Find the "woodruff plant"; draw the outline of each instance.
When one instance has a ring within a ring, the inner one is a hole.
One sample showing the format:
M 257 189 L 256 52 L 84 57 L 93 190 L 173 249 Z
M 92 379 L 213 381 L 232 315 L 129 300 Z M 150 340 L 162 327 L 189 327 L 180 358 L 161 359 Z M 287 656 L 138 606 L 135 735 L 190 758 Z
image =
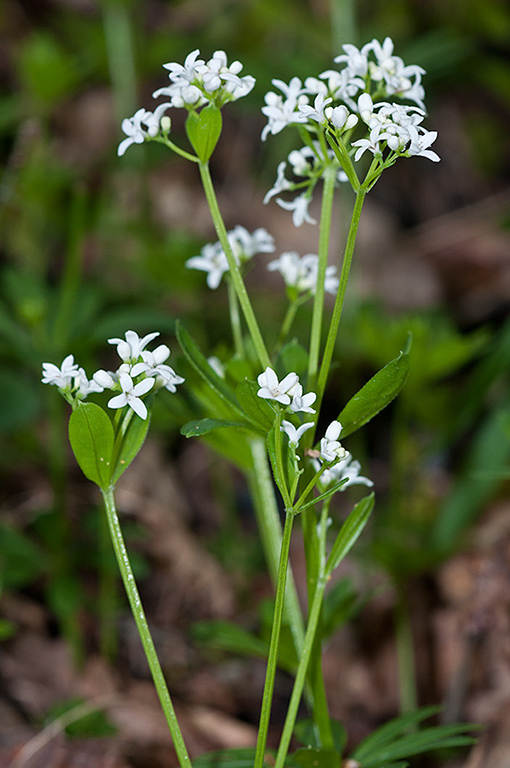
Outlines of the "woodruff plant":
M 363 201 L 384 170 L 401 158 L 421 156 L 436 162 L 440 159 L 430 148 L 437 134 L 424 128 L 423 68 L 406 64 L 393 53 L 393 43 L 388 37 L 381 45 L 376 39 L 359 49 L 349 44 L 335 60 L 338 67 L 302 81 L 295 76 L 288 84 L 276 79 L 262 109 L 268 121 L 262 133 L 262 140 L 292 126 L 300 143 L 278 167 L 275 184 L 265 197 L 291 212 L 295 226 L 314 222 L 308 208 L 319 182 L 323 184 L 317 254 L 282 253 L 266 265 L 283 277 L 289 305 L 274 349 L 267 348 L 242 277 L 248 262 L 258 254 L 274 254 L 274 238 L 262 228 L 250 233 L 240 225 L 228 232 L 221 217 L 208 163 L 221 134 L 223 106 L 250 93 L 256 80 L 241 74 L 241 62 L 228 63 L 226 53 L 218 50 L 207 62 L 194 50 L 182 64 L 166 63 L 170 83 L 153 93 L 166 99 L 152 112 L 142 108 L 121 124 L 126 137 L 117 148 L 120 156 L 134 144 L 157 141 L 198 166 L 218 240 L 187 261 L 187 268 L 205 271 L 209 288 L 216 289 L 226 278 L 234 350 L 228 361 L 206 356 L 181 324 L 177 333 L 181 349 L 197 375 L 198 399 L 206 416 L 182 426 L 187 437 L 225 433 L 233 454 L 249 455 L 247 464 L 262 541 L 275 588 L 275 605 L 256 749 L 242 756 L 257 768 L 264 765 L 282 622 L 289 624 L 296 654 L 295 681 L 274 764 L 278 768 L 287 763 L 300 703 L 304 695 L 311 715 L 310 727 L 298 730 L 306 748 L 291 755 L 294 764 L 340 767 L 346 740 L 329 716 L 321 667 L 322 615 L 325 586 L 362 531 L 374 508 L 374 493 L 369 491 L 354 507 L 331 543 L 329 536 L 331 499 L 350 485 L 373 486 L 340 441 L 369 421 L 400 392 L 409 371 L 408 349 L 402 351 L 353 396 L 318 439 L 316 427 L 332 361 Z M 190 762 L 138 594 L 115 507 L 115 484 L 141 447 L 147 432 L 153 398 L 163 387 L 173 393 L 185 380 L 166 363 L 171 351 L 164 344 L 148 350 L 158 332 L 141 337 L 130 329 L 123 338 L 108 339 L 116 346 L 121 362 L 116 372 L 96 371 L 90 380 L 69 354 L 60 367 L 45 362 L 43 382 L 56 385 L 73 408 L 69 424 L 70 443 L 82 470 L 102 490 L 110 532 L 124 583 L 181 767 Z M 435 711 L 428 709 L 406 714 L 375 732 L 354 751 L 346 765 L 367 768 L 401 768 L 408 764 L 403 758 L 429 748 L 470 744 L 465 726 L 430 727 L 417 733 L 408 731 Z M 353 214 L 339 271 L 328 263 L 334 192 L 338 184 L 349 184 L 354 193 Z M 294 518 L 302 519 L 309 603 L 306 618 L 300 607 L 289 562 L 289 547 Z M 295 314 L 306 300 L 313 303 L 308 349 L 288 340 Z M 169 110 L 187 109 L 186 130 L 192 152 L 173 142 Z M 323 345 L 324 293 L 336 296 Z M 106 409 L 84 399 L 111 389 Z M 286 519 L 282 530 L 275 494 L 275 485 L 283 501 Z M 286 366 L 299 352 L 300 374 Z M 207 767 L 207 757 L 197 762 Z M 236 752 L 229 757 L 235 766 Z

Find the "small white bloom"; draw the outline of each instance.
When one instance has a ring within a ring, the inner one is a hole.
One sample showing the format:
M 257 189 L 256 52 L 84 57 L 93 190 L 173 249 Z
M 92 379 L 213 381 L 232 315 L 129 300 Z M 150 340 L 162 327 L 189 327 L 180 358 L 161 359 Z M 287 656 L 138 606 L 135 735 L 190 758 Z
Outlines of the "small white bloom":
M 257 380 L 260 388 L 256 395 L 264 399 L 273 399 L 284 405 L 290 405 L 292 392 L 293 389 L 299 381 L 297 374 L 293 372 L 287 374 L 281 382 L 279 382 L 275 371 L 268 366 L 265 371 L 258 376 Z
M 320 477 L 319 483 L 321 487 L 326 488 L 332 484 L 345 481 L 339 490 L 343 491 L 348 487 L 354 485 L 364 485 L 368 487 L 373 487 L 373 482 L 368 478 L 360 475 L 361 467 L 359 462 L 352 459 L 352 455 L 347 450 L 345 458 L 341 460 L 330 468 L 325 470 Z M 316 471 L 319 471 L 321 464 L 319 460 L 313 460 L 313 464 Z
M 266 139 L 268 133 L 277 134 L 288 125 L 303 122 L 307 119 L 300 114 L 298 107 L 308 103 L 308 97 L 299 78 L 293 77 L 288 85 L 282 81 L 277 79 L 272 80 L 273 85 L 280 89 L 284 95 L 285 100 L 281 95 L 271 91 L 266 94 L 264 98 L 266 104 L 262 109 L 263 114 L 268 118 L 268 123 L 263 130 L 262 135 L 262 140 Z
M 119 383 L 122 389 L 122 393 L 111 398 L 107 404 L 110 408 L 115 409 L 122 408 L 127 405 L 141 418 L 145 420 L 148 414 L 147 407 L 140 398 L 150 390 L 154 385 L 155 379 L 150 377 L 144 379 L 136 384 L 134 384 L 131 376 L 126 373 L 121 373 L 119 377 Z
M 127 331 L 125 334 L 125 339 L 116 338 L 108 339 L 108 343 L 117 345 L 117 352 L 120 358 L 125 362 L 136 362 L 147 345 L 151 341 L 159 335 L 159 331 L 148 334 L 141 339 L 135 331 Z
M 100 369 L 93 374 L 93 380 L 103 389 L 112 389 L 115 384 L 115 380 L 111 373 L 104 370 L 105 369 Z
M 69 387 L 73 384 L 74 380 L 79 374 L 79 370 L 78 365 L 74 363 L 74 355 L 68 355 L 63 361 L 60 368 L 54 364 L 50 363 L 42 363 L 43 372 L 42 383 L 54 385 L 61 389 Z
M 278 198 L 276 201 L 278 205 L 287 210 L 292 211 L 292 219 L 295 227 L 299 227 L 304 223 L 317 224 L 316 220 L 312 218 L 308 211 L 308 207 L 310 203 L 310 198 L 305 192 L 295 198 L 291 201 L 285 201 Z
M 327 461 L 333 461 L 337 459 L 344 459 L 348 455 L 346 451 L 338 440 L 342 429 L 341 423 L 337 421 L 333 421 L 326 430 L 324 438 L 321 439 L 320 450 L 322 458 Z
M 307 104 L 301 105 L 298 106 L 299 113 L 307 120 L 311 119 L 322 125 L 326 124 L 328 119 L 325 114 L 324 109 L 332 101 L 332 97 L 325 98 L 325 94 L 321 92 L 315 98 L 313 107 Z
M 134 143 L 140 144 L 144 142 L 146 138 L 153 138 L 159 133 L 161 119 L 165 111 L 172 106 L 171 103 L 163 103 L 156 108 L 154 112 L 151 112 L 142 108 L 138 110 L 132 118 L 127 118 L 122 121 L 121 127 L 127 138 L 122 141 L 119 146 L 117 151 L 118 157 L 122 156 L 130 145 Z
M 213 290 L 218 287 L 224 274 L 229 271 L 228 262 L 225 254 L 219 243 L 207 244 L 202 248 L 199 256 L 192 257 L 186 261 L 186 268 L 195 269 L 207 272 L 207 285 Z
M 292 393 L 293 397 L 290 409 L 293 412 L 300 412 L 315 413 L 316 411 L 310 407 L 317 399 L 316 393 L 312 392 L 303 395 L 303 386 L 299 383 L 295 385 Z
M 76 397 L 81 400 L 85 399 L 90 393 L 99 393 L 103 391 L 104 387 L 98 383 L 95 379 L 89 380 L 86 375 L 84 368 L 79 368 L 77 377 L 74 380 L 74 387 L 73 389 Z
M 148 377 L 154 377 L 158 383 L 158 387 L 164 387 L 172 393 L 176 392 L 176 385 L 183 383 L 186 380 L 180 376 L 169 366 L 163 363 L 170 356 L 170 349 L 165 345 L 160 345 L 153 352 L 146 350 L 141 352 L 142 361 L 135 364 L 132 368 L 130 374 L 132 377 L 136 377 L 143 373 Z
M 268 271 L 278 271 L 282 275 L 287 286 L 296 288 L 301 293 L 312 292 L 310 293 L 315 294 L 317 286 L 318 268 L 318 256 L 315 254 L 307 254 L 301 257 L 295 252 L 285 252 L 276 260 L 271 262 L 267 265 Z M 336 275 L 336 266 L 328 266 L 326 270 L 324 287 L 326 292 L 331 293 L 335 295 L 339 285 L 339 281 Z
M 327 108 L 325 112 L 327 117 L 336 129 L 342 131 L 347 131 L 355 127 L 358 122 L 358 116 L 350 112 L 344 105 L 340 105 L 333 108 Z
M 314 426 L 313 422 L 304 423 L 297 428 L 291 423 L 283 419 L 280 429 L 281 431 L 286 433 L 289 439 L 289 443 L 297 446 L 301 437 L 306 431 Z

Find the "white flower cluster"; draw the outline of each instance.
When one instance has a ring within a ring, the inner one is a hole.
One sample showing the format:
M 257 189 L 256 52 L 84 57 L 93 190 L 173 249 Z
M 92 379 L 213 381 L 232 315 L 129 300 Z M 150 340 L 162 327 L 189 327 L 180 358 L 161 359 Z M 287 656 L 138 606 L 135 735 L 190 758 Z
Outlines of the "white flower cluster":
M 321 155 L 319 142 L 312 142 L 313 147 L 306 145 L 299 150 L 292 150 L 288 156 L 287 161 L 283 161 L 278 165 L 276 182 L 266 195 L 263 202 L 268 203 L 271 198 L 285 191 L 291 191 L 301 188 L 306 184 L 307 190 L 290 201 L 283 200 L 277 197 L 276 202 L 283 208 L 293 212 L 293 223 L 297 228 L 305 222 L 313 224 L 318 223 L 309 215 L 308 208 L 314 186 L 322 176 L 324 171 L 324 161 Z M 304 183 L 300 181 L 296 183 L 289 181 L 284 174 L 288 164 L 294 176 L 306 179 Z M 343 182 L 348 181 L 345 172 L 339 169 L 337 173 L 337 182 Z M 329 160 L 335 159 L 333 150 L 328 150 L 327 155 Z
M 335 136 L 339 144 L 345 144 L 349 154 L 354 154 L 354 160 L 358 161 L 365 151 L 369 151 L 382 163 L 384 153 L 389 164 L 398 157 L 421 156 L 436 162 L 441 158 L 429 148 L 437 136 L 437 132 L 426 130 L 421 124 L 424 117 L 424 90 L 421 80 L 425 70 L 415 65 L 405 65 L 401 58 L 393 54 L 393 41 L 387 37 L 382 44 L 375 39 L 361 48 L 348 44 L 343 46 L 344 53 L 334 59 L 341 67 L 337 70 L 328 70 L 316 77 L 309 77 L 303 82 L 295 76 L 288 85 L 280 80 L 271 81 L 282 93 L 267 92 L 262 111 L 269 120 L 262 133 L 263 140 L 270 134 L 276 134 L 289 125 L 298 125 L 314 136 L 327 129 L 330 137 Z M 291 183 L 285 177 L 285 164 L 281 163 L 278 168 L 276 183 L 266 196 L 265 202 L 283 191 L 306 187 L 292 202 L 276 200 L 283 207 L 293 211 L 293 222 L 297 227 L 304 222 L 315 223 L 307 212 L 313 188 L 331 154 L 322 147 L 322 157 L 316 142 L 312 142 L 315 151 L 306 145 L 301 163 L 289 156 L 288 161 L 295 176 L 309 176 L 309 183 Z M 356 128 L 361 138 L 350 143 L 351 137 Z M 413 103 L 407 105 L 393 102 L 394 98 Z
M 295 413 L 299 412 L 316 413 L 310 406 L 315 402 L 317 395 L 312 392 L 303 395 L 303 388 L 296 373 L 292 372 L 286 375 L 280 382 L 275 371 L 268 366 L 265 371 L 258 376 L 257 380 L 260 388 L 257 393 L 260 398 L 274 400 L 285 406 L 288 406 L 291 412 Z
M 252 259 L 257 253 L 271 253 L 275 251 L 274 239 L 265 229 L 259 228 L 250 234 L 247 229 L 239 225 L 227 233 L 229 243 L 237 263 L 241 265 Z M 212 289 L 216 289 L 219 285 L 223 276 L 229 269 L 227 258 L 219 241 L 213 244 L 206 244 L 202 249 L 200 255 L 192 257 L 186 261 L 186 267 L 207 272 L 207 285 Z
M 283 252 L 278 259 L 271 262 L 266 266 L 269 271 L 276 271 L 281 274 L 288 288 L 299 295 L 316 293 L 319 261 L 317 254 L 307 254 L 301 257 L 297 252 Z M 335 266 L 328 266 L 326 269 L 324 287 L 326 292 L 336 295 L 339 284 Z
M 122 156 L 132 143 L 143 143 L 146 139 L 156 137 L 161 130 L 168 132 L 170 125 L 170 118 L 165 118 L 166 124 L 162 123 L 162 118 L 167 109 L 174 107 L 195 110 L 211 102 L 220 107 L 230 101 L 236 100 L 248 94 L 254 86 L 256 80 L 251 76 L 239 76 L 243 65 L 237 60 L 229 65 L 224 51 L 219 50 L 214 53 L 211 59 L 207 62 L 199 58 L 200 52 L 198 48 L 187 56 L 183 65 L 174 62 L 163 65 L 169 72 L 170 85 L 160 88 L 153 93 L 154 99 L 164 95 L 168 101 L 158 106 L 153 113 L 142 108 L 131 118 L 124 119 L 121 126 L 127 137 L 118 146 L 118 155 Z
M 344 481 L 341 491 L 351 485 L 359 484 L 371 487 L 374 483 L 369 479 L 360 475 L 361 466 L 359 462 L 352 459 L 350 452 L 345 450 L 338 439 L 342 430 L 341 422 L 333 421 L 326 430 L 325 435 L 320 442 L 320 455 L 322 460 L 329 462 L 337 462 L 323 471 L 318 484 L 324 489 L 334 483 Z M 320 459 L 313 459 L 313 464 L 316 471 L 321 469 L 322 463 Z
M 374 39 L 360 49 L 350 44 L 342 45 L 344 53 L 334 59 L 335 63 L 344 64 L 340 70 L 326 70 L 317 77 L 307 77 L 303 84 L 296 76 L 288 84 L 276 79 L 271 82 L 281 91 L 283 95 L 270 91 L 265 96 L 266 105 L 261 110 L 269 120 L 262 133 L 263 140 L 270 134 L 277 134 L 289 124 L 304 124 L 311 120 L 324 125 L 330 121 L 338 130 L 347 131 L 355 127 L 358 121 L 357 98 L 363 93 L 373 93 L 376 98 L 393 96 L 413 102 L 423 109 L 424 90 L 421 81 L 425 69 L 416 65 L 405 65 L 400 57 L 393 55 L 394 43 L 388 36 L 382 44 Z
M 177 385 L 183 383 L 184 379 L 165 363 L 170 355 L 170 350 L 164 343 L 151 352 L 145 348 L 160 332 L 153 332 L 141 338 L 134 331 L 126 331 L 124 339 L 118 338 L 109 339 L 108 343 L 116 345 L 118 354 L 122 362 L 115 372 L 100 369 L 94 373 L 92 379 L 88 380 L 84 370 L 76 365 L 73 355 L 66 356 L 60 368 L 52 363 L 43 363 L 43 383 L 57 386 L 69 402 L 75 403 L 86 398 L 89 394 L 102 392 L 106 389 L 116 390 L 120 392 L 108 401 L 107 406 L 115 410 L 128 405 L 141 419 L 146 419 L 148 415 L 147 407 L 141 398 L 151 390 L 157 391 L 163 387 L 174 394 Z

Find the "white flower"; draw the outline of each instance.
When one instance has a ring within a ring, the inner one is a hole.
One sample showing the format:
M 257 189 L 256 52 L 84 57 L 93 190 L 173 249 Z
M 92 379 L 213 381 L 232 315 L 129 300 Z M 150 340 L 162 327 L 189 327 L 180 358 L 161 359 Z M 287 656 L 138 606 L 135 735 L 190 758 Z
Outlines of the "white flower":
M 264 399 L 273 399 L 284 405 L 290 405 L 292 392 L 293 389 L 299 381 L 297 374 L 293 372 L 287 374 L 281 382 L 279 382 L 275 371 L 268 366 L 265 371 L 258 376 L 257 380 L 260 388 L 256 395 Z
M 277 134 L 288 125 L 298 123 L 302 123 L 305 119 L 300 113 L 298 109 L 299 105 L 308 103 L 308 98 L 305 94 L 306 90 L 303 86 L 299 78 L 293 77 L 288 85 L 282 81 L 277 79 L 272 80 L 272 83 L 281 90 L 285 97 L 285 100 L 282 96 L 271 91 L 267 93 L 264 98 L 266 105 L 262 109 L 263 114 L 268 118 L 268 123 L 263 130 L 262 135 L 262 140 L 266 139 L 268 133 Z
M 226 52 L 219 50 L 214 53 L 212 58 L 206 63 L 202 75 L 203 87 L 209 94 L 223 88 L 230 94 L 230 99 L 234 100 L 246 95 L 251 91 L 255 84 L 255 79 L 251 76 L 239 77 L 239 73 L 243 67 L 240 61 L 235 61 L 228 66 Z
M 410 146 L 408 147 L 407 152 L 410 156 L 423 156 L 435 162 L 440 162 L 440 157 L 433 151 L 427 148 L 434 142 L 437 137 L 437 131 L 425 131 L 420 135 L 414 127 L 410 127 L 409 132 L 411 140 Z
M 115 378 L 111 373 L 106 371 L 102 369 L 100 369 L 93 374 L 93 380 L 103 389 L 112 389 L 115 385 Z
M 301 293 L 310 292 L 314 295 L 317 287 L 318 267 L 318 256 L 315 254 L 310 254 L 300 257 L 297 252 L 284 252 L 278 259 L 271 262 L 267 265 L 268 271 L 278 271 L 282 275 L 287 286 L 294 287 Z M 335 295 L 338 288 L 339 281 L 336 275 L 336 266 L 328 266 L 326 270 L 324 287 L 326 291 Z
M 274 251 L 274 239 L 265 229 L 260 228 L 250 234 L 246 228 L 239 225 L 227 233 L 228 240 L 237 263 L 241 264 L 249 260 L 257 253 Z M 199 256 L 192 257 L 186 261 L 186 267 L 207 272 L 207 284 L 212 289 L 216 289 L 219 285 L 223 276 L 229 269 L 227 258 L 220 243 L 216 242 L 215 244 L 208 244 L 203 247 Z
M 122 408 L 127 405 L 141 418 L 145 420 L 148 414 L 147 407 L 140 398 L 150 390 L 154 385 L 155 379 L 150 377 L 144 379 L 136 384 L 134 384 L 131 375 L 122 372 L 119 376 L 119 383 L 122 389 L 122 393 L 111 398 L 108 403 L 108 407 L 115 409 Z
M 300 114 L 307 120 L 311 119 L 322 125 L 326 124 L 328 119 L 324 111 L 325 107 L 332 101 L 332 97 L 325 98 L 325 94 L 321 91 L 315 98 L 313 107 L 307 104 L 297 106 Z
M 353 128 L 358 124 L 358 116 L 350 112 L 344 105 L 340 105 L 333 108 L 328 107 L 325 111 L 326 116 L 337 130 L 343 131 L 347 131 Z
M 42 383 L 54 385 L 61 389 L 69 387 L 73 384 L 74 380 L 79 374 L 79 370 L 78 365 L 74 363 L 74 355 L 68 355 L 63 361 L 60 368 L 54 364 L 50 363 L 42 363 L 43 372 Z
M 94 376 L 90 381 L 87 377 L 84 369 L 79 367 L 78 375 L 74 380 L 74 392 L 76 397 L 81 400 L 86 398 L 90 393 L 101 393 L 105 388 L 95 380 Z
M 227 233 L 228 239 L 237 262 L 240 263 L 248 261 L 255 255 L 259 253 L 269 253 L 275 251 L 274 238 L 263 228 L 259 228 L 250 234 L 246 228 L 238 224 L 235 228 Z
M 159 331 L 148 334 L 141 339 L 135 331 L 127 331 L 125 334 L 125 339 L 116 338 L 108 339 L 108 344 L 117 344 L 117 352 L 120 358 L 125 362 L 136 362 L 147 345 L 151 341 L 159 335 Z
M 303 395 L 303 386 L 299 383 L 295 385 L 292 393 L 293 397 L 290 409 L 293 412 L 300 412 L 315 413 L 316 411 L 310 407 L 317 399 L 316 393 L 312 392 Z
M 200 76 L 205 71 L 205 62 L 198 58 L 201 52 L 197 48 L 187 56 L 183 65 L 173 62 L 162 65 L 169 71 L 169 78 L 176 83 L 186 83 L 190 84 Z
M 271 198 L 280 193 L 288 190 L 292 188 L 293 184 L 287 180 L 285 176 L 286 162 L 282 160 L 277 167 L 277 178 L 273 187 L 267 192 L 262 203 L 267 204 Z
M 346 452 L 346 457 L 330 468 L 325 470 L 322 474 L 319 481 L 320 486 L 325 488 L 334 483 L 345 481 L 339 490 L 343 491 L 348 487 L 354 485 L 364 485 L 369 487 L 373 487 L 373 482 L 369 479 L 359 474 L 361 467 L 360 463 L 352 458 L 350 452 Z M 321 466 L 319 460 L 313 460 L 313 464 L 317 472 Z
M 207 272 L 207 285 L 212 289 L 216 289 L 219 285 L 223 276 L 229 270 L 227 258 L 219 243 L 207 244 L 202 248 L 199 256 L 192 257 L 186 261 L 186 268 L 195 269 Z
M 153 138 L 159 133 L 161 119 L 165 111 L 172 106 L 170 103 L 162 103 L 152 112 L 148 111 L 143 108 L 139 109 L 132 118 L 127 118 L 122 121 L 121 127 L 123 131 L 127 136 L 119 145 L 117 152 L 118 156 L 122 156 L 130 145 L 134 143 L 140 144 L 144 142 L 146 138 Z
M 131 376 L 135 377 L 143 373 L 148 377 L 154 377 L 158 382 L 159 386 L 163 386 L 172 393 L 176 392 L 176 385 L 183 383 L 185 379 L 175 373 L 174 369 L 163 363 L 170 356 L 170 349 L 165 345 L 159 345 L 153 352 L 146 350 L 141 352 L 142 361 L 134 365 L 131 371 Z
M 297 428 L 291 423 L 283 419 L 281 426 L 279 430 L 286 433 L 289 439 L 289 443 L 297 446 L 301 437 L 306 431 L 314 426 L 313 422 L 304 423 Z
M 293 212 L 292 219 L 295 227 L 299 227 L 305 222 L 312 224 L 317 224 L 316 220 L 311 217 L 308 211 L 308 207 L 310 203 L 310 198 L 305 192 L 291 201 L 285 201 L 277 198 L 276 202 L 283 208 Z
M 341 423 L 337 421 L 333 421 L 326 430 L 324 438 L 321 439 L 320 448 L 321 457 L 327 461 L 333 461 L 337 459 L 344 459 L 348 455 L 346 451 L 338 440 L 342 429 Z

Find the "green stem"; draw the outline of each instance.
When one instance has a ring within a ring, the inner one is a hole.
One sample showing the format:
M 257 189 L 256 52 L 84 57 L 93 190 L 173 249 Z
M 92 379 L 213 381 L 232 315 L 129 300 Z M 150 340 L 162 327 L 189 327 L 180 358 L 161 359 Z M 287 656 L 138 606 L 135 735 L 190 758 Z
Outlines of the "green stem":
M 287 338 L 295 318 L 298 308 L 302 302 L 298 299 L 293 299 L 289 304 L 281 328 L 277 343 L 274 352 L 276 356 Z
M 236 354 L 242 359 L 245 357 L 241 321 L 239 310 L 239 306 L 236 293 L 232 282 L 229 278 L 228 283 L 228 288 L 229 310 L 232 332 Z
M 211 177 L 208 163 L 200 161 L 199 167 L 204 190 L 218 238 L 225 253 L 229 266 L 230 276 L 242 310 L 261 365 L 264 369 L 272 365 L 263 339 L 240 271 L 229 242 L 226 229 L 218 204 Z
M 357 38 L 357 27 L 355 15 L 355 0 L 330 0 L 331 6 L 331 17 L 332 35 L 333 53 L 336 57 L 341 50 L 341 46 L 345 43 L 356 44 Z
M 318 380 L 316 407 L 319 411 L 326 384 L 336 341 L 338 329 L 344 302 L 346 289 L 350 271 L 362 208 L 366 193 L 362 188 L 356 194 L 355 203 L 345 249 L 339 285 L 331 320 Z
M 288 753 L 289 745 L 291 740 L 306 679 L 308 668 L 314 645 L 315 638 L 320 617 L 324 593 L 327 581 L 323 574 L 317 584 L 311 607 L 305 638 L 303 651 L 300 658 L 286 719 L 274 768 L 283 768 Z
M 110 485 L 108 489 L 102 491 L 111 538 L 124 585 L 153 679 L 172 737 L 178 760 L 181 768 L 190 768 L 191 764 L 167 686 L 150 632 L 131 567 L 123 537 L 115 505 L 114 487 Z
M 284 607 L 286 583 L 289 561 L 289 552 L 292 528 L 295 515 L 294 510 L 287 510 L 281 548 L 272 628 L 261 711 L 255 757 L 254 768 L 263 768 L 264 758 L 267 740 L 276 673 L 278 664 L 278 650 Z
M 268 462 L 265 441 L 261 438 L 257 438 L 250 441 L 250 446 L 254 469 L 248 478 L 264 552 L 272 580 L 275 586 L 278 582 L 279 563 L 282 540 L 282 527 L 278 507 L 276 500 L 273 480 Z M 285 618 L 289 624 L 296 652 L 299 658 L 303 648 L 304 638 L 304 623 L 292 571 L 288 573 L 285 597 Z
M 318 251 L 319 262 L 318 267 L 317 283 L 313 306 L 310 342 L 310 349 L 307 387 L 314 391 L 318 373 L 325 289 L 325 277 L 328 259 L 334 193 L 337 168 L 331 165 L 325 169 L 320 222 L 320 229 Z

